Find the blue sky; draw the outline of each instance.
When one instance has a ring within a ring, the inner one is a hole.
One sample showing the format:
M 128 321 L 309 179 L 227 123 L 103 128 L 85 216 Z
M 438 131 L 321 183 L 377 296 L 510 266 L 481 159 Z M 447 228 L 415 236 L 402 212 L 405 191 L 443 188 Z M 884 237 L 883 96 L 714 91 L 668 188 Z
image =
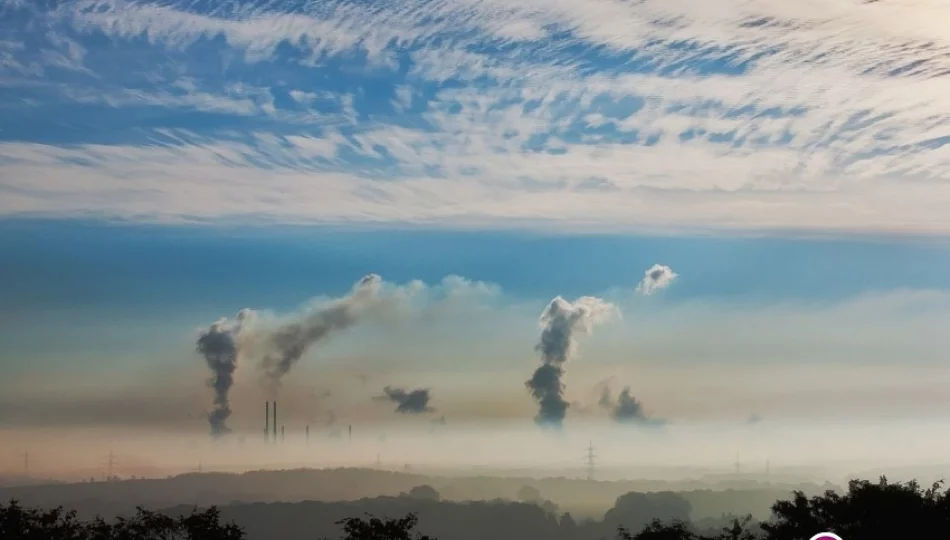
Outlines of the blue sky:
M 939 325 L 950 321 L 950 251 L 947 247 L 950 164 L 950 46 L 945 31 L 950 9 L 937 0 L 896 2 L 737 0 L 686 1 L 528 0 L 325 1 L 0 0 L 0 357 L 10 387 L 62 372 L 141 374 L 153 367 L 186 370 L 201 392 L 202 376 L 192 350 L 195 328 L 245 307 L 290 313 L 314 296 L 340 296 L 364 273 L 377 272 L 394 285 L 418 281 L 471 292 L 438 339 L 417 328 L 400 337 L 384 330 L 336 342 L 324 357 L 376 359 L 434 373 L 464 366 L 473 349 L 492 349 L 485 369 L 531 370 L 538 313 L 553 296 L 603 295 L 629 315 L 589 343 L 595 363 L 659 370 L 650 385 L 656 393 L 680 365 L 765 363 L 789 369 L 811 361 L 820 370 L 862 361 L 878 366 L 935 365 L 946 345 Z M 656 297 L 636 298 L 636 284 L 653 264 L 670 265 L 679 277 Z M 499 288 L 495 298 L 473 285 L 438 285 L 452 274 Z M 661 397 L 653 403 L 666 415 L 701 413 Z M 764 402 L 732 404 L 736 416 L 769 409 Z M 464 331 L 499 332 L 491 343 Z M 582 374 L 589 386 L 610 369 Z M 526 399 L 517 380 L 510 399 Z M 509 359 L 527 357 L 527 369 Z
M 0 161 L 4 162 L 2 214 L 20 216 L 106 217 L 156 221 L 222 220 L 306 223 L 397 222 L 460 226 L 650 231 L 719 230 L 806 230 L 812 232 L 945 233 L 948 90 L 944 23 L 948 8 L 936 0 L 866 4 L 847 0 L 800 2 L 717 0 L 713 3 L 534 0 L 514 6 L 497 0 L 287 2 L 78 0 L 69 2 L 4 0 L 0 49 Z

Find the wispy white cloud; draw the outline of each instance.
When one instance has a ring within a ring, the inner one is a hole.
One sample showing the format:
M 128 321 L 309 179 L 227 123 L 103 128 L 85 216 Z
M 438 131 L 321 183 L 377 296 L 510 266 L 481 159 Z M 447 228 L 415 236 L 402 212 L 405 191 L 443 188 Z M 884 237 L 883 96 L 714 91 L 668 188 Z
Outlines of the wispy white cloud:
M 781 2 L 776 0 L 650 1 L 633 4 L 599 0 L 531 0 L 514 5 L 496 0 L 312 4 L 224 2 L 209 10 L 187 2 L 83 0 L 41 15 L 55 30 L 39 50 L 58 50 L 58 56 L 30 55 L 31 49 L 14 42 L 0 49 L 0 71 L 38 77 L 32 66 L 70 65 L 88 70 L 106 83 L 60 85 L 59 99 L 120 109 L 145 105 L 246 116 L 246 139 L 235 139 L 214 126 L 166 125 L 202 133 L 167 146 L 81 145 L 63 148 L 8 136 L 0 149 L 7 165 L 0 174 L 0 187 L 18 195 L 2 202 L 2 212 L 115 213 L 117 206 L 95 202 L 107 193 L 138 213 L 167 219 L 254 216 L 290 221 L 401 220 L 445 223 L 560 222 L 566 227 L 857 230 L 950 233 L 942 208 L 950 198 L 950 131 L 950 42 L 939 21 L 950 20 L 950 8 L 935 0 L 909 0 L 861 4 L 848 0 Z M 117 44 L 132 43 L 181 65 L 173 80 L 190 84 L 166 89 L 122 83 L 102 65 L 103 53 L 82 41 L 103 36 Z M 195 68 L 211 46 L 222 63 L 213 73 Z M 188 203 L 195 189 L 204 192 L 214 204 Z
M 326 170 L 340 163 L 339 151 L 348 142 L 304 137 L 277 138 L 280 144 L 190 140 L 189 145 L 147 146 L 88 145 L 63 147 L 25 143 L 0 143 L 3 189 L 19 196 L 0 200 L 0 212 L 9 215 L 82 215 L 176 221 L 183 219 L 242 219 L 296 223 L 360 221 L 422 223 L 449 226 L 522 226 L 567 229 L 670 231 L 769 229 L 815 230 L 944 233 L 942 216 L 950 195 L 924 184 L 900 186 L 877 185 L 872 191 L 830 190 L 819 192 L 696 190 L 640 187 L 620 196 L 610 187 L 566 190 L 556 180 L 564 177 L 563 171 L 546 182 L 525 183 L 480 173 L 456 182 L 417 174 L 389 182 L 350 173 Z M 275 138 L 261 134 L 257 142 Z M 681 159 L 690 159 L 689 153 L 680 151 Z

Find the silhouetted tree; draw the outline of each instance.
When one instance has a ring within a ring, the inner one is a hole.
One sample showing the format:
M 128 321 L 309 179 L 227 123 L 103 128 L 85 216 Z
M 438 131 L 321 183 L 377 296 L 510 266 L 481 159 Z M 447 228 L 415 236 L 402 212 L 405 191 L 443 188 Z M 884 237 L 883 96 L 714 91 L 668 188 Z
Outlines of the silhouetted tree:
M 669 523 L 664 523 L 659 520 L 652 520 L 645 528 L 635 535 L 631 535 L 628 530 L 621 526 L 618 529 L 618 537 L 622 540 L 700 540 L 698 536 L 693 532 L 689 524 L 683 521 L 675 520 Z
M 539 501 L 538 504 L 543 511 L 548 514 L 555 515 L 555 517 L 559 510 L 558 505 L 554 502 L 550 500 L 546 500 L 542 501 Z
M 831 531 L 845 538 L 858 538 L 865 540 L 924 537 L 934 537 L 934 533 L 945 534 L 950 530 L 950 499 L 947 491 L 941 492 L 942 481 L 935 483 L 928 489 L 924 490 L 914 481 L 906 483 L 890 483 L 882 476 L 877 484 L 866 481 L 850 481 L 848 492 L 843 495 L 830 491 L 821 496 L 807 498 L 800 492 L 796 492 L 792 500 L 776 502 L 773 506 L 773 519 L 762 526 L 769 540 L 792 540 L 808 537 L 822 531 Z
M 542 499 L 540 491 L 536 488 L 528 485 L 524 485 L 517 492 L 516 496 L 518 501 L 529 503 L 534 503 Z
M 0 507 L 0 538 L 5 539 L 30 540 L 83 540 L 85 532 L 84 524 L 76 519 L 76 511 L 67 511 L 60 507 L 45 511 L 22 507 L 17 501 L 13 500 L 8 505 Z
M 383 498 L 375 508 L 380 512 L 395 511 L 400 515 L 409 508 L 418 507 L 433 519 L 426 527 L 445 537 L 458 534 L 460 538 L 552 538 L 556 540 L 578 540 L 609 537 L 615 529 L 620 540 L 802 540 L 822 531 L 832 531 L 847 539 L 890 540 L 897 538 L 944 538 L 950 530 L 950 491 L 942 491 L 942 482 L 925 489 L 915 483 L 890 483 L 883 476 L 878 482 L 852 481 L 843 495 L 832 491 L 811 498 L 798 491 L 788 500 L 778 500 L 772 507 L 773 517 L 766 523 L 757 526 L 749 516 L 740 519 L 733 516 L 694 525 L 687 522 L 691 504 L 673 492 L 631 493 L 621 496 L 602 523 L 575 523 L 568 513 L 560 517 L 546 513 L 539 506 L 498 502 L 456 504 L 401 498 Z M 0 540 L 243 540 L 246 534 L 235 524 L 222 524 L 217 507 L 201 511 L 184 507 L 166 514 L 139 509 L 132 517 L 108 522 L 99 517 L 89 522 L 78 521 L 76 513 L 59 507 L 51 510 L 28 509 L 13 501 L 0 507 Z M 319 521 L 325 535 L 334 519 L 364 510 L 367 506 L 347 506 L 345 511 L 326 503 L 281 506 L 279 521 L 273 519 L 273 505 L 242 505 L 235 507 L 249 528 L 257 526 L 257 537 L 271 538 L 268 530 L 285 539 L 317 536 L 317 532 L 306 528 Z M 361 518 L 349 518 L 334 522 L 344 530 L 340 540 L 435 540 L 416 531 L 417 517 L 411 513 L 399 519 Z M 286 526 L 295 524 L 300 532 L 288 537 Z M 486 522 L 489 526 L 473 536 L 470 531 Z M 298 513 L 297 519 L 286 519 L 289 508 Z
M 721 532 L 714 540 L 755 540 L 761 536 L 749 528 L 752 519 L 752 515 L 742 518 L 733 518 L 732 523 L 728 526 L 724 527 Z
M 672 492 L 660 492 L 648 493 L 630 492 L 618 497 L 613 508 L 606 512 L 604 518 L 604 525 L 613 529 L 621 526 L 629 530 L 639 530 L 647 526 L 654 526 L 660 522 L 667 523 L 685 523 L 689 521 L 692 508 L 691 504 L 681 496 Z
M 440 501 L 441 497 L 437 490 L 428 485 L 422 485 L 411 488 L 407 495 L 412 498 L 423 500 Z
M 120 518 L 110 523 L 98 517 L 89 522 L 77 521 L 75 511 L 65 511 L 61 508 L 45 511 L 24 508 L 13 500 L 7 506 L 0 507 L 0 539 L 7 540 L 243 540 L 246 536 L 241 528 L 233 524 L 221 524 L 219 510 L 213 507 L 200 513 L 196 508 L 189 515 L 173 518 L 166 515 L 138 508 L 135 516 L 131 518 Z
M 339 540 L 437 540 L 425 535 L 421 535 L 414 531 L 418 521 L 414 512 L 403 517 L 394 519 L 381 519 L 367 514 L 368 519 L 358 518 L 347 518 L 336 522 L 343 527 L 344 535 Z

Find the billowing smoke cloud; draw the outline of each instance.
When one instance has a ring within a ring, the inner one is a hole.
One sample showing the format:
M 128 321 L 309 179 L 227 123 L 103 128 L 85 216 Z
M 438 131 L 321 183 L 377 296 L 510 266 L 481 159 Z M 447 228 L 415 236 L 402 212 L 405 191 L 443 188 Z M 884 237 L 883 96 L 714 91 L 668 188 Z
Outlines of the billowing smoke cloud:
M 211 376 L 208 382 L 214 393 L 214 409 L 207 415 L 212 435 L 219 436 L 229 432 L 226 423 L 232 412 L 229 401 L 229 392 L 234 383 L 234 374 L 237 368 L 241 354 L 240 340 L 243 332 L 254 317 L 254 311 L 244 308 L 237 315 L 235 320 L 221 319 L 215 322 L 198 337 L 196 350 L 202 356 L 211 372 Z
M 556 296 L 542 313 L 539 321 L 542 329 L 540 340 L 535 349 L 540 353 L 542 364 L 525 384 L 539 405 L 539 412 L 535 419 L 538 424 L 558 427 L 562 425 L 569 403 L 563 398 L 564 386 L 562 380 L 565 371 L 564 366 L 569 359 L 575 355 L 576 347 L 576 334 L 589 334 L 594 325 L 603 322 L 619 312 L 615 306 L 599 298 L 591 297 L 583 297 L 572 303 Z
M 310 348 L 338 333 L 345 331 L 371 315 L 384 315 L 388 323 L 402 323 L 410 319 L 423 320 L 425 314 L 439 313 L 448 304 L 457 304 L 460 298 L 478 298 L 494 293 L 495 288 L 482 283 L 453 277 L 445 278 L 439 286 L 431 288 L 416 280 L 383 293 L 383 281 L 379 275 L 369 274 L 356 283 L 347 295 L 324 304 L 276 327 L 263 324 L 258 325 L 242 339 L 243 353 L 247 356 L 253 353 L 263 373 L 263 381 L 271 394 L 277 393 L 283 379 Z M 368 375 L 358 374 L 358 378 L 364 386 L 369 379 Z M 226 333 L 226 329 L 218 328 L 214 332 Z
M 656 264 L 646 271 L 643 278 L 638 285 L 636 290 L 644 295 L 651 295 L 655 292 L 669 287 L 678 276 L 669 266 Z
M 403 414 L 417 414 L 431 412 L 436 410 L 428 406 L 431 397 L 428 389 L 418 389 L 410 391 L 404 389 L 387 386 L 383 389 L 384 396 L 380 396 L 374 399 L 385 401 L 390 401 L 397 404 L 395 412 Z
M 599 402 L 600 406 L 606 409 L 610 409 L 610 417 L 617 422 L 625 424 L 658 425 L 662 425 L 664 421 L 656 419 L 652 419 L 647 416 L 641 402 L 632 395 L 631 388 L 628 386 L 623 388 L 615 402 L 612 396 L 612 393 L 609 387 L 604 388 Z
M 569 404 L 563 397 L 564 386 L 561 380 L 565 370 L 558 365 L 544 364 L 535 371 L 531 379 L 527 381 L 526 385 L 539 405 L 539 411 L 535 419 L 538 424 L 560 426 L 565 418 Z
M 618 422 L 625 423 L 645 423 L 648 419 L 644 412 L 642 405 L 631 393 L 630 387 L 624 387 L 618 397 L 616 404 L 611 412 L 611 417 Z
M 382 284 L 380 276 L 371 273 L 355 284 L 350 294 L 334 301 L 321 309 L 308 314 L 301 320 L 290 323 L 278 328 L 267 336 L 267 345 L 273 352 L 264 356 L 261 365 L 265 372 L 265 379 L 272 391 L 276 391 L 282 379 L 300 359 L 309 347 L 335 333 L 346 329 L 355 324 L 366 310 L 380 304 L 379 292 Z

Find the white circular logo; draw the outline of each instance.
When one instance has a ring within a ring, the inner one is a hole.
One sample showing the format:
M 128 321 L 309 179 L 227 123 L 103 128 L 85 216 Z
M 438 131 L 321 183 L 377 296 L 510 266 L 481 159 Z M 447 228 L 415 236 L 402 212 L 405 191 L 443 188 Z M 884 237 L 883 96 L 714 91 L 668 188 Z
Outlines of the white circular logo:
M 823 532 L 815 535 L 809 540 L 842 540 L 841 537 L 833 533 L 827 532 Z

